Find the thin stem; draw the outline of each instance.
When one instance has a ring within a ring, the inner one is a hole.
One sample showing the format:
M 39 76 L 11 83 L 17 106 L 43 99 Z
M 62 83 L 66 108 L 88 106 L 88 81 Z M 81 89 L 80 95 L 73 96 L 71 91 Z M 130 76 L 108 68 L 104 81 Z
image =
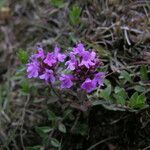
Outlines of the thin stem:
M 58 98 L 58 99 L 62 101 L 63 100 L 61 96 L 62 95 L 57 92 L 56 91 L 53 87 L 51 83 L 50 84 L 49 83 L 50 87 L 54 93 Z M 61 105 L 60 101 L 57 101 L 57 102 L 61 107 Z

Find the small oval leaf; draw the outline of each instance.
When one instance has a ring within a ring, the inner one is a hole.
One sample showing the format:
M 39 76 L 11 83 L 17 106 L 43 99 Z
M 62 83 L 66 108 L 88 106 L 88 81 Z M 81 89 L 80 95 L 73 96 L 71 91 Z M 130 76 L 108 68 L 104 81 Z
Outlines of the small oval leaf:
M 61 133 L 66 133 L 66 128 L 64 124 L 60 123 L 58 126 L 59 131 L 63 132 Z
M 52 138 L 51 141 L 51 145 L 58 148 L 62 145 L 61 144 L 57 139 Z

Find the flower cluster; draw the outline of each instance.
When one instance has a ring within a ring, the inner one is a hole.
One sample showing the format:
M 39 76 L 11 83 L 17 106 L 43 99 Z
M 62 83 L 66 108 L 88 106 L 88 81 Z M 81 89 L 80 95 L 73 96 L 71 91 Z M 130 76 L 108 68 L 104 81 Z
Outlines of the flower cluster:
M 29 62 L 27 65 L 27 68 L 28 78 L 38 78 L 46 81 L 46 83 L 54 83 L 56 81 L 57 73 L 57 68 L 59 64 L 59 62 L 63 62 L 65 60 L 66 56 L 66 55 L 60 53 L 60 49 L 59 47 L 55 47 L 54 50 L 54 52 L 49 52 L 46 54 L 43 49 L 39 47 L 37 53 L 33 55 L 31 55 Z
M 53 83 L 57 80 L 60 80 L 60 87 L 63 89 L 75 88 L 74 89 L 80 88 L 84 90 L 88 93 L 92 92 L 93 91 L 98 87 L 102 86 L 104 81 L 105 73 L 103 72 L 99 72 L 96 70 L 100 67 L 101 63 L 96 54 L 93 50 L 86 50 L 83 44 L 79 43 L 74 47 L 73 48 L 67 55 L 60 53 L 60 49 L 59 47 L 55 47 L 53 52 L 49 52 L 46 54 L 43 50 L 42 48 L 38 48 L 38 52 L 30 57 L 29 63 L 27 64 L 27 68 L 28 78 L 39 78 L 46 81 L 46 83 Z M 60 63 L 65 62 L 64 68 L 63 72 L 68 72 L 66 73 L 62 73 L 59 71 L 58 73 L 58 67 Z
M 105 73 L 103 72 L 98 72 L 97 70 L 98 68 L 101 64 L 100 60 L 96 57 L 96 53 L 92 50 L 85 50 L 84 44 L 80 43 L 76 45 L 69 54 L 69 60 L 65 62 L 67 73 L 69 70 L 70 74 L 62 75 L 60 78 L 61 84 L 61 88 L 71 88 L 74 84 L 74 87 L 79 87 L 89 93 L 93 91 L 98 87 L 99 87 L 103 85 Z

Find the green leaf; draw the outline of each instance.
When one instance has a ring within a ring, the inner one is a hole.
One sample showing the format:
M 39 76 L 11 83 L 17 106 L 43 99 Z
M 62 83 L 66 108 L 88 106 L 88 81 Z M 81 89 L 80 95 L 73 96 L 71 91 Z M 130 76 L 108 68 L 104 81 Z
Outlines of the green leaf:
M 112 90 L 112 88 L 111 84 L 109 80 L 105 80 L 105 83 L 107 87 L 105 89 L 101 90 L 100 95 L 100 97 L 104 98 L 105 100 L 109 100 L 110 99 L 110 95 Z
M 44 133 L 48 133 L 53 130 L 53 128 L 46 126 L 42 127 L 38 127 L 39 131 L 40 130 Z
M 81 8 L 77 6 L 73 6 L 69 13 L 69 18 L 72 25 L 76 25 L 80 23 L 80 20 Z
M 130 99 L 130 100 L 134 100 L 138 98 L 138 92 L 134 92 Z
M 143 108 L 145 105 L 145 95 L 142 93 L 143 94 L 139 95 L 137 101 L 135 109 L 136 108 Z
M 140 69 L 141 80 L 148 80 L 148 74 L 146 65 L 142 65 Z
M 118 93 L 120 94 L 113 94 L 113 95 L 116 100 L 117 104 L 125 105 L 126 99 L 122 96 L 121 95 L 123 94 Z
M 121 90 L 123 89 L 118 86 L 116 86 L 114 90 L 115 93 L 119 93 L 121 91 L 123 91 Z
M 41 150 L 41 146 L 40 145 L 36 145 L 38 146 L 28 147 L 27 146 L 26 150 Z
M 115 97 L 116 99 L 118 104 L 125 105 L 126 101 L 126 100 L 128 96 L 124 88 L 116 87 L 115 90 Z
M 20 49 L 18 53 L 17 54 L 17 55 L 19 59 L 22 63 L 22 64 L 26 64 L 28 61 L 28 56 L 27 52 L 22 49 Z
M 132 93 L 134 94 L 130 97 L 129 102 L 129 107 L 134 108 L 134 106 L 137 100 L 138 96 L 138 92 L 134 92 L 136 93 Z
M 63 132 L 61 133 L 66 133 L 66 128 L 64 124 L 60 123 L 58 126 L 59 131 Z
M 26 67 L 24 66 L 19 66 L 16 70 L 15 78 L 16 77 L 22 76 L 20 77 L 24 76 L 25 73 L 24 72 L 26 71 Z
M 107 88 L 103 90 L 100 92 L 100 97 L 104 98 L 105 100 L 109 100 L 110 98 L 107 92 L 108 89 Z
M 119 78 L 121 79 L 125 79 L 124 83 L 125 82 L 129 81 L 130 82 L 132 80 L 130 75 L 127 71 L 123 70 L 120 75 Z
M 68 117 L 72 114 L 72 110 L 71 109 L 67 109 L 64 113 L 63 120 L 67 118 L 70 118 Z
M 53 130 L 53 128 L 46 126 L 44 127 L 35 127 L 35 130 L 40 136 L 41 137 L 43 138 L 47 136 L 47 132 L 48 133 Z
M 54 112 L 53 112 L 49 110 L 47 110 L 48 120 L 53 121 L 57 119 L 57 118 Z
M 144 92 L 145 91 L 145 87 L 139 85 L 135 85 L 137 86 L 134 86 L 134 89 L 138 92 Z
M 117 86 L 116 86 L 114 90 L 115 93 L 112 95 L 115 97 L 117 104 L 125 105 L 126 100 L 127 96 L 127 94 L 125 90 L 123 89 L 125 88 L 121 88 Z
M 57 139 L 53 138 L 51 140 L 51 145 L 58 148 L 62 145 L 61 144 Z
M 144 94 L 138 95 L 138 94 L 136 91 L 131 97 L 129 102 L 129 106 L 134 109 L 140 109 L 144 107 L 145 105 L 145 95 Z
M 50 4 L 55 7 L 59 8 L 63 6 L 64 5 L 64 1 L 62 0 L 49 0 Z
M 115 93 L 116 94 L 117 94 L 123 97 L 123 98 L 127 98 L 127 94 L 124 88 L 119 88 L 121 87 L 116 86 L 114 91 Z
M 21 84 L 21 90 L 25 93 L 27 94 L 30 93 L 30 87 L 27 81 L 23 81 Z
M 117 103 L 118 104 L 125 105 L 126 99 L 119 95 L 115 95 L 115 96 Z

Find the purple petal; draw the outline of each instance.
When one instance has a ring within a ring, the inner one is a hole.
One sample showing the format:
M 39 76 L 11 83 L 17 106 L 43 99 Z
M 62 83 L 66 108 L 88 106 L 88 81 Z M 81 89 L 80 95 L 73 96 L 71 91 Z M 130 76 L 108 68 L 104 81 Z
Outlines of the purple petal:
M 67 88 L 71 88 L 73 86 L 72 77 L 73 79 L 72 75 L 61 75 L 60 79 L 61 83 L 61 88 L 63 89 Z
M 28 78 L 33 78 L 31 77 L 35 78 L 38 77 L 39 72 L 38 74 L 39 68 L 39 64 L 35 61 L 36 62 L 32 62 L 27 64 L 27 68 Z
M 66 55 L 65 54 L 61 54 L 59 53 L 57 57 L 58 61 L 63 62 L 64 62 L 64 61 L 66 57 Z
M 64 61 L 66 57 L 66 55 L 65 54 L 61 54 L 60 52 L 60 48 L 56 46 L 54 49 L 54 53 L 55 57 L 59 60 L 57 61 L 63 62 L 64 62 Z
M 44 51 L 41 47 L 40 49 L 39 47 L 38 52 L 39 53 L 35 54 L 35 58 L 40 58 L 44 59 L 45 57 Z
M 100 72 L 96 74 L 95 73 L 94 80 L 99 86 L 103 86 L 104 82 L 105 73 L 104 72 Z
M 83 89 L 88 93 L 89 93 L 96 89 L 96 85 L 94 81 L 88 78 L 82 83 L 81 88 Z
M 82 56 L 82 54 L 85 50 L 84 45 L 82 43 L 78 43 L 80 44 L 77 44 L 77 46 L 73 48 L 73 52 L 76 56 L 76 54 L 80 56 Z
M 52 70 L 46 69 L 45 68 L 45 72 L 41 75 L 39 77 L 40 79 L 44 79 L 46 82 L 50 82 L 54 83 L 55 82 L 55 78 Z
M 75 70 L 75 69 L 77 65 L 77 61 L 74 55 L 71 53 L 70 56 L 71 59 L 64 64 L 68 66 L 67 69 L 74 70 Z
M 57 62 L 55 57 L 53 53 L 48 53 L 45 60 L 44 59 L 44 63 L 50 66 L 51 67 L 52 66 Z

